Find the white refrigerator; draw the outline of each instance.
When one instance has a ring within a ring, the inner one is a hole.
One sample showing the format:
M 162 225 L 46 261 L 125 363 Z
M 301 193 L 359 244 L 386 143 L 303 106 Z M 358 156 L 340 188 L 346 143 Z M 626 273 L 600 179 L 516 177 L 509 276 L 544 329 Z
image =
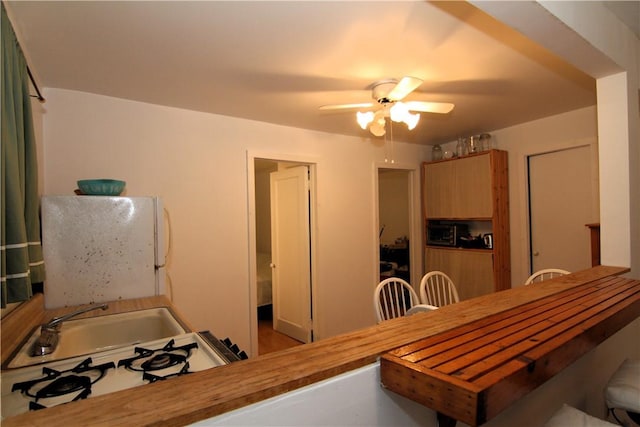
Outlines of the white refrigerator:
M 157 197 L 57 196 L 42 196 L 41 201 L 42 227 L 42 240 L 46 274 L 44 285 L 45 308 L 49 309 L 61 307 L 151 296 L 164 294 L 166 277 L 164 234 L 164 212 L 161 199 Z

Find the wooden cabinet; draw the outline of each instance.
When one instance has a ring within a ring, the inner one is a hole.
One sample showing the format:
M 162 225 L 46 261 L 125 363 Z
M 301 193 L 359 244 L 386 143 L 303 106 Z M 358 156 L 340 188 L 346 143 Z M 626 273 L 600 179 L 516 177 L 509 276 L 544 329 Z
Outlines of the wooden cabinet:
M 425 230 L 424 238 L 425 246 L 425 271 L 440 270 L 448 274 L 456 284 L 461 299 L 467 299 L 496 291 L 510 288 L 510 254 L 509 231 L 508 178 L 508 163 L 507 152 L 499 150 L 490 151 L 458 158 L 427 163 L 423 164 L 423 206 Z M 468 225 L 472 236 L 492 233 L 492 247 L 488 248 L 473 246 L 473 248 L 430 246 L 426 245 L 427 240 L 428 224 L 434 221 L 445 223 L 460 223 Z
M 469 299 L 474 297 L 491 293 L 494 291 L 494 287 L 493 254 L 489 250 L 452 249 L 429 247 L 426 250 L 426 266 L 433 266 L 428 270 L 438 270 L 446 272 L 456 285 L 461 300 Z
M 425 172 L 430 178 L 425 180 L 424 203 L 427 218 L 461 219 L 472 218 L 491 218 L 493 210 L 490 168 L 491 168 L 490 155 L 478 155 L 476 156 L 425 164 Z

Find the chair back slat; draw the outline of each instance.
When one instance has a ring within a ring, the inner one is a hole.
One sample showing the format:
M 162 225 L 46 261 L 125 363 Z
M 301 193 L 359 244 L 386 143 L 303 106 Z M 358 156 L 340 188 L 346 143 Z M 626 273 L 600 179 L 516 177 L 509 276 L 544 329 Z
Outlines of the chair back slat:
M 421 303 L 439 307 L 454 303 L 459 302 L 459 298 L 456 287 L 448 275 L 440 271 L 433 271 L 426 274 L 422 279 L 420 285 L 420 295 Z
M 378 322 L 398 317 L 404 316 L 410 308 L 419 303 L 419 299 L 416 292 L 409 283 L 399 278 L 392 277 L 384 280 L 378 284 L 374 293 L 374 308 Z

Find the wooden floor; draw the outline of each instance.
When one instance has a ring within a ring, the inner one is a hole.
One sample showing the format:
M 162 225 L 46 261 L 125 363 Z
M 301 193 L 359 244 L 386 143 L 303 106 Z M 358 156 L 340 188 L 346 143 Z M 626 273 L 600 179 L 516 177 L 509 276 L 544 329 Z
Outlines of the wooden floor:
M 274 330 L 272 326 L 272 319 L 260 319 L 258 323 L 258 341 L 259 346 L 258 351 L 260 355 L 269 353 L 304 344 L 300 342 Z

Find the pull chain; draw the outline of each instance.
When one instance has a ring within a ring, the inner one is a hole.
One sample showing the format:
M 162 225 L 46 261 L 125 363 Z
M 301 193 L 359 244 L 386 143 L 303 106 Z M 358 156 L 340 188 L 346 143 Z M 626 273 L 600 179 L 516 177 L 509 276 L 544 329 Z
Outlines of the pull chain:
M 387 163 L 390 161 L 388 160 L 389 154 L 389 149 L 387 141 L 387 133 L 385 130 L 384 139 L 384 145 L 385 159 L 385 163 Z M 386 120 L 385 122 L 385 128 L 386 126 Z
M 391 163 L 393 163 L 395 162 L 394 157 L 394 146 L 393 131 L 393 127 L 392 120 L 389 120 L 390 140 L 391 140 L 390 144 L 391 158 Z

